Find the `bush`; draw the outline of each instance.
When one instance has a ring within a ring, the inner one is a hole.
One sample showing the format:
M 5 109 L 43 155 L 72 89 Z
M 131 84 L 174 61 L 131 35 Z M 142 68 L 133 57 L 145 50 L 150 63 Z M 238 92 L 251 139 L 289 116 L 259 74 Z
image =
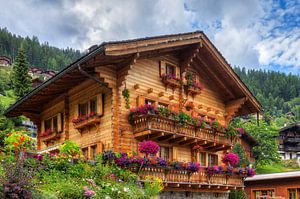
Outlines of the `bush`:
M 297 160 L 298 159 L 292 159 L 288 160 L 282 160 L 282 165 L 285 167 L 296 169 L 298 168 L 299 170 L 300 166 L 299 168 L 299 164 Z
M 62 155 L 65 155 L 69 157 L 73 157 L 80 156 L 82 154 L 81 151 L 80 147 L 75 143 L 71 141 L 65 141 L 63 145 L 61 146 L 59 150 Z

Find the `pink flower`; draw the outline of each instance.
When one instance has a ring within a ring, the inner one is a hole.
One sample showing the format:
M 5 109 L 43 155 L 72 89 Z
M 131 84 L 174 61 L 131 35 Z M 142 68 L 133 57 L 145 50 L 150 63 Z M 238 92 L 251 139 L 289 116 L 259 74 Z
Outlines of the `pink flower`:
M 156 142 L 152 141 L 142 141 L 144 142 L 140 142 L 139 145 L 139 150 L 140 152 L 145 154 L 146 156 L 150 154 L 154 155 L 158 152 L 160 148 L 158 144 Z
M 234 153 L 228 153 L 225 155 L 224 156 L 222 160 L 223 163 L 229 163 L 231 165 L 238 165 L 239 159 L 238 155 Z

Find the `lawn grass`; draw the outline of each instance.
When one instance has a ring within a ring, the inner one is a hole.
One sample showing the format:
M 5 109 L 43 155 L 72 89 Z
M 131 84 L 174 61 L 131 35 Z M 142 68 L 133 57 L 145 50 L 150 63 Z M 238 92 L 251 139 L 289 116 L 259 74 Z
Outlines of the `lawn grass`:
M 300 167 L 296 168 L 294 168 L 286 167 L 280 164 L 273 164 L 271 165 L 258 166 L 256 169 L 256 173 L 259 174 L 261 174 L 276 173 L 283 172 L 296 171 L 300 171 Z

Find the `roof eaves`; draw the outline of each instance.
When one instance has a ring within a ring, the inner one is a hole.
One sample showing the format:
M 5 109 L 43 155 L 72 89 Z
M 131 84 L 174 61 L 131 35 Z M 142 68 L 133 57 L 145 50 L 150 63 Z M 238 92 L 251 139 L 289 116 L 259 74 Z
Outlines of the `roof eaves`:
M 68 66 L 63 69 L 63 70 L 59 72 L 37 87 L 28 93 L 23 97 L 17 101 L 12 105 L 5 111 L 4 115 L 9 117 L 10 115 L 9 113 L 29 98 L 36 94 L 37 93 L 41 90 L 49 85 L 55 81 L 61 78 L 62 76 L 76 68 L 78 64 L 82 63 L 91 57 L 98 53 L 103 51 L 104 49 L 104 44 L 102 44 L 100 45 L 92 51 L 83 56 Z

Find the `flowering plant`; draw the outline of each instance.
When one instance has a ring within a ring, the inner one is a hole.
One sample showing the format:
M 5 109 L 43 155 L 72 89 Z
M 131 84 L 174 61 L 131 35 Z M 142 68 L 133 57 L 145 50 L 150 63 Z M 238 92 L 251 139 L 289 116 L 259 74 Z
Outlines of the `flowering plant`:
M 168 80 L 166 79 L 173 80 L 174 80 L 180 83 L 181 81 L 181 79 L 177 77 L 175 76 L 177 75 L 169 74 L 162 74 L 161 76 L 163 80 Z
M 238 155 L 234 153 L 228 153 L 224 155 L 222 159 L 223 164 L 224 163 L 228 163 L 230 165 L 234 166 L 238 165 L 239 159 Z
M 121 157 L 117 158 L 114 159 L 115 162 L 118 166 L 123 167 L 127 167 L 129 164 L 129 158 L 127 154 L 128 153 L 121 153 Z
M 138 167 L 143 165 L 144 163 L 144 158 L 138 156 L 134 156 L 129 159 L 130 166 L 138 166 Z
M 254 177 L 252 176 L 256 175 L 256 173 L 254 169 L 249 167 L 246 168 L 246 173 L 248 177 Z
M 54 129 L 47 129 L 43 132 L 40 133 L 41 138 L 42 137 L 46 137 L 55 132 L 56 132 L 56 131 L 55 127 Z
M 203 146 L 199 145 L 195 145 L 193 148 L 193 150 L 203 150 L 205 148 Z
M 72 119 L 72 121 L 75 125 L 76 124 L 89 119 L 90 118 L 91 118 L 97 115 L 95 112 L 91 112 L 91 113 L 84 115 L 80 115 L 76 118 Z
M 226 171 L 225 169 L 225 174 L 228 175 L 232 175 L 233 173 L 233 167 L 231 166 L 227 166 Z
M 189 164 L 188 162 L 187 170 L 191 173 L 198 172 L 200 169 L 200 164 L 199 163 L 191 162 Z
M 218 174 L 222 173 L 223 169 L 221 166 L 210 166 L 206 168 L 206 174 L 209 175 Z
M 204 86 L 199 83 L 198 81 L 194 80 L 193 74 L 191 72 L 187 72 L 186 74 L 187 84 L 188 88 L 190 88 L 202 90 L 204 89 Z
M 34 144 L 34 139 L 28 136 L 25 131 L 18 131 L 8 134 L 8 135 L 4 140 L 4 148 L 9 151 L 20 152 L 18 151 L 30 150 L 34 149 L 35 145 Z
M 174 161 L 172 162 L 171 163 L 171 168 L 173 168 L 175 170 L 181 170 L 185 169 L 185 166 L 182 162 Z
M 158 152 L 160 148 L 159 146 L 156 142 L 152 141 L 148 140 L 150 141 L 143 141 L 139 143 L 139 152 L 144 153 L 147 157 L 149 154 L 154 155 Z
M 220 123 L 216 120 L 211 120 L 210 123 L 211 128 L 214 130 L 218 130 L 219 124 Z
M 237 130 L 241 136 L 242 135 L 245 134 L 245 129 L 243 128 L 237 128 Z
M 235 128 L 231 125 L 229 125 L 226 132 L 226 136 L 229 138 L 237 137 L 236 136 L 237 132 Z
M 83 186 L 84 194 L 83 195 L 88 198 L 90 198 L 94 196 L 95 196 L 95 192 L 87 187 L 86 185 L 84 188 Z
M 157 159 L 157 165 L 161 167 L 165 167 L 163 168 L 167 167 L 167 161 L 159 157 Z
M 116 154 L 112 151 L 104 151 L 102 154 L 102 159 L 103 163 L 113 163 L 117 157 L 116 158 Z
M 196 117 L 193 118 L 193 123 L 195 127 L 200 128 L 205 128 L 206 124 L 206 123 L 202 117 L 200 116 Z

